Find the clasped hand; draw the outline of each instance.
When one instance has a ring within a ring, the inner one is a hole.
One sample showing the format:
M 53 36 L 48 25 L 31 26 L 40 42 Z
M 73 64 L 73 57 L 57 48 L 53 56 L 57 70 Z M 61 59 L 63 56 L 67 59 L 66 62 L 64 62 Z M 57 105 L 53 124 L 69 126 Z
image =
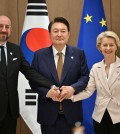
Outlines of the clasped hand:
M 47 97 L 53 99 L 51 100 L 61 102 L 65 99 L 70 99 L 70 98 L 74 93 L 75 91 L 73 87 L 69 86 L 61 86 L 63 87 L 58 88 L 60 87 L 55 87 L 50 89 L 47 94 Z

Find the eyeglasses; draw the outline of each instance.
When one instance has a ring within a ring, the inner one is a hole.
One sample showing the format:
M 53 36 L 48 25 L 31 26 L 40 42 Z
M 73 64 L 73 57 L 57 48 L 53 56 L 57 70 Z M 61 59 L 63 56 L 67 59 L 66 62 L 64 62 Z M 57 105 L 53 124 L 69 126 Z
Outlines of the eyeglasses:
M 2 30 L 4 28 L 7 30 L 11 29 L 11 25 L 6 25 L 0 24 L 0 30 Z

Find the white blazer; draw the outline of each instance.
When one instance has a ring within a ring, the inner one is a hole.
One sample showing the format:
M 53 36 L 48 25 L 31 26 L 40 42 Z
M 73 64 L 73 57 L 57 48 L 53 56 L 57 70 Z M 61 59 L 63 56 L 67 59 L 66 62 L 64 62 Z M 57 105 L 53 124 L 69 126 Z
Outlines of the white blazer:
M 86 99 L 87 98 L 91 96 L 96 89 L 97 91 L 96 99 L 95 104 L 95 106 L 92 117 L 93 117 L 93 119 L 100 123 L 104 114 L 105 110 L 107 109 L 109 113 L 112 120 L 113 124 L 120 122 L 120 60 L 117 56 L 116 59 L 116 61 L 114 65 L 113 69 L 109 76 L 109 77 L 108 81 L 105 77 L 105 73 L 106 75 L 104 61 L 103 59 L 101 62 L 94 64 L 90 72 L 90 77 L 87 88 L 83 91 L 79 93 L 76 95 L 72 96 L 72 98 L 71 98 L 73 102 L 80 100 Z

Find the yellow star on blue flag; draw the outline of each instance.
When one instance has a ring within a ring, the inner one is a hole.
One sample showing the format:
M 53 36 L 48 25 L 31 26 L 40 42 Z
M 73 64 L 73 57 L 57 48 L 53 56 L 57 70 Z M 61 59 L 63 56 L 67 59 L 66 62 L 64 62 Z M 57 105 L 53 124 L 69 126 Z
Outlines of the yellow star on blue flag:
M 92 22 L 92 16 L 89 16 L 88 13 L 86 17 L 83 18 L 86 20 L 86 23 L 91 22 Z
M 104 26 L 108 26 L 106 24 L 106 20 L 105 22 L 104 18 L 101 19 L 103 20 L 99 22 L 102 26 L 103 27 Z

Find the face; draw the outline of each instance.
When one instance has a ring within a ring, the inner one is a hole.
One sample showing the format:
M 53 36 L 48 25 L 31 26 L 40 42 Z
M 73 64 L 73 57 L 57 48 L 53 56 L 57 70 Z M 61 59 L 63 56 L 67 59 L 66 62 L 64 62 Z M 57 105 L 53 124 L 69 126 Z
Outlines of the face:
M 50 36 L 53 44 L 55 47 L 59 45 L 62 45 L 60 46 L 64 47 L 68 41 L 69 37 L 69 34 L 71 33 L 69 33 L 66 25 L 62 23 L 57 22 L 53 24 L 51 28 Z
M 11 34 L 11 22 L 9 18 L 5 16 L 0 16 L 0 43 L 2 43 L 6 42 Z
M 109 37 L 110 38 L 106 37 L 104 38 L 103 38 L 101 43 L 100 48 L 101 51 L 105 58 L 106 57 L 112 57 L 116 55 L 116 52 L 117 48 L 116 43 L 114 39 Z

